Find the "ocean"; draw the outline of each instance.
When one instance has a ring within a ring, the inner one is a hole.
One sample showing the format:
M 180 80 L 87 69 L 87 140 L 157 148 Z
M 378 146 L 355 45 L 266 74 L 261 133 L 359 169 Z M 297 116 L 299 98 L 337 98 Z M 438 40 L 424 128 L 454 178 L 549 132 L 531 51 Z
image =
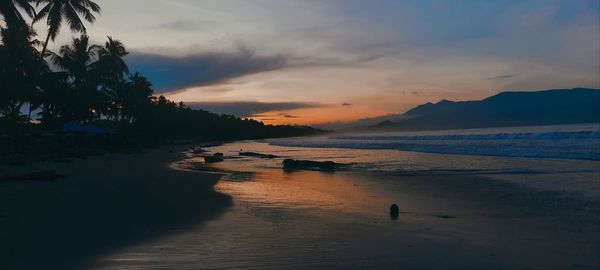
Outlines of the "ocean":
M 572 159 L 585 160 L 600 160 L 600 124 L 581 124 L 575 125 L 494 128 L 414 132 L 393 132 L 381 133 L 345 134 L 306 138 L 269 140 L 269 144 L 284 146 L 331 148 L 371 149 L 392 149 L 404 151 L 446 154 L 540 158 Z
M 497 128 L 416 132 L 373 133 L 355 134 L 339 134 L 335 133 L 323 136 L 275 139 L 260 141 L 245 141 L 226 144 L 209 150 L 223 153 L 227 156 L 237 156 L 239 151 L 250 151 L 277 155 L 277 159 L 263 159 L 249 158 L 229 159 L 226 163 L 212 165 L 223 170 L 252 171 L 259 169 L 280 170 L 282 159 L 287 158 L 334 162 L 347 164 L 344 170 L 352 172 L 368 172 L 410 176 L 431 175 L 475 175 L 502 180 L 537 190 L 573 193 L 580 196 L 600 198 L 600 124 Z

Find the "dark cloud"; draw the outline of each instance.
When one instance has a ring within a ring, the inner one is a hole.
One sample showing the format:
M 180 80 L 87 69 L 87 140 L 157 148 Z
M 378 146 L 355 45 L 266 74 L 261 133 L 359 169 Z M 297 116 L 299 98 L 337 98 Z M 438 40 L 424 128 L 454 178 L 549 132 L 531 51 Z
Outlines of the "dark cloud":
M 352 106 L 352 104 L 348 103 L 342 103 L 342 106 Z
M 280 56 L 258 56 L 246 49 L 241 48 L 239 51 L 232 53 L 202 53 L 181 57 L 173 57 L 149 53 L 133 52 L 127 59 L 131 71 L 140 72 L 149 78 L 154 84 L 155 91 L 160 92 L 165 92 L 193 86 L 201 86 L 219 83 L 236 77 L 284 68 L 286 65 L 286 60 Z
M 300 118 L 297 116 L 288 114 L 284 114 L 283 117 L 286 118 Z
M 367 55 L 358 55 L 358 54 L 353 57 L 330 57 L 308 56 L 291 56 L 291 55 L 286 58 L 290 66 L 299 67 L 313 67 L 342 66 L 346 66 L 360 64 L 365 63 L 379 59 L 386 56 L 382 54 L 376 55 L 377 54 Z
M 211 26 L 216 25 L 215 21 L 203 20 L 178 20 L 166 23 L 158 25 L 158 28 L 163 29 L 174 31 L 181 31 L 186 32 L 199 30 L 203 30 Z
M 159 93 L 180 90 L 187 87 L 202 86 L 218 84 L 237 77 L 291 67 L 345 66 L 363 63 L 375 60 L 385 56 L 376 54 L 360 55 L 354 57 L 346 58 L 307 56 L 282 55 L 270 56 L 259 56 L 241 44 L 237 51 L 225 53 L 213 52 L 205 52 L 178 57 L 168 56 L 162 54 L 139 52 L 133 51 L 126 59 L 131 71 L 140 72 L 149 78 L 153 83 L 155 91 Z M 175 21 L 159 26 L 166 28 L 171 28 L 183 31 L 188 31 L 197 26 L 199 22 Z M 210 22 L 202 22 L 206 24 Z
M 509 74 L 507 75 L 502 75 L 490 77 L 485 79 L 486 80 L 500 80 L 512 78 L 516 75 Z
M 305 102 L 275 102 L 271 103 L 265 102 L 190 102 L 192 103 L 185 103 L 192 108 L 201 109 L 221 114 L 229 114 L 241 117 L 248 117 L 250 116 L 259 117 L 266 116 L 271 117 L 274 115 L 262 115 L 259 113 L 281 110 L 287 110 L 305 108 L 311 108 L 325 106 L 321 104 Z M 282 115 L 287 118 L 295 118 L 291 115 L 286 114 Z

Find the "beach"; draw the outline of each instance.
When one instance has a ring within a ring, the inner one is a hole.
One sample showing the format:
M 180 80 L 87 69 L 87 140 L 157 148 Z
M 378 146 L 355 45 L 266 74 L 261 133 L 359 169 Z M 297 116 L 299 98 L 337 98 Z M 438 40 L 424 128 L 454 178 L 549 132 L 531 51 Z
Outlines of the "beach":
M 242 141 L 209 148 L 207 154 L 222 152 L 227 157 L 223 163 L 203 164 L 202 158 L 193 155 L 173 165 L 180 170 L 227 172 L 216 186 L 217 190 L 233 197 L 233 206 L 216 218 L 185 231 L 124 249 L 101 259 L 93 269 L 367 269 L 593 269 L 598 267 L 599 216 L 596 195 L 583 196 L 579 193 L 535 189 L 535 179 L 577 179 L 572 171 L 579 169 L 582 178 L 598 176 L 597 170 L 590 172 L 598 163 L 563 160 L 505 159 L 465 156 L 433 155 L 396 151 L 282 147 L 255 141 Z M 342 160 L 367 157 L 390 160 L 403 159 L 445 160 L 463 167 L 470 161 L 477 170 L 427 170 L 404 172 L 365 171 L 360 162 L 354 166 L 361 168 L 336 171 L 282 170 L 281 159 L 291 157 Z M 536 171 L 551 167 L 570 166 L 571 173 L 546 171 L 542 173 L 486 167 L 491 163 L 509 167 L 514 161 Z M 272 159 L 238 156 L 239 149 L 279 155 Z M 389 209 L 391 202 L 400 206 L 400 216 L 396 219 L 390 218 Z M 516 184 L 525 178 L 528 185 Z
M 45 181 L 29 180 L 0 181 L 0 269 L 88 269 L 98 258 L 137 243 L 141 243 L 171 234 L 187 227 L 197 225 L 220 214 L 231 205 L 231 197 L 215 192 L 213 186 L 221 176 L 216 174 L 176 171 L 170 168 L 171 163 L 182 158 L 185 146 L 169 145 L 153 149 L 148 149 L 135 153 L 126 153 L 67 161 L 38 163 L 19 166 L 3 167 L 3 172 L 23 173 L 52 170 L 65 178 Z
M 91 0 L 0 0 L 0 270 L 355 270 L 419 269 L 478 270 L 600 270 L 600 1 L 373 1 L 313 1 L 237 0 L 228 1 L 156 0 L 99 1 Z
M 199 155 L 188 151 L 188 146 L 168 146 L 137 152 L 49 165 L 66 178 L 49 182 L 31 181 L 11 181 L 0 184 L 2 233 L 3 269 L 88 269 L 105 270 L 128 269 L 597 269 L 600 265 L 600 212 L 598 206 L 598 160 L 580 160 L 433 154 L 384 149 L 364 149 L 279 146 L 287 141 L 240 141 L 204 148 L 207 152 Z M 332 171 L 310 170 L 283 170 L 280 163 L 286 158 L 329 160 L 349 164 L 343 169 Z M 218 152 L 224 153 L 225 161 L 205 165 L 201 156 Z M 239 150 L 273 154 L 277 157 L 239 156 Z M 389 210 L 392 203 L 399 205 L 400 212 L 397 218 L 390 216 Z

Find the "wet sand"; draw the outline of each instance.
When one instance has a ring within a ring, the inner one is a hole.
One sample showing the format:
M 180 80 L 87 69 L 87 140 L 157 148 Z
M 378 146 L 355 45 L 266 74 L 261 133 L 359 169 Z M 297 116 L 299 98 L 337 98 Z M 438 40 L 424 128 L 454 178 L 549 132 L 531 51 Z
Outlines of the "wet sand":
M 183 169 L 220 170 L 237 169 L 220 180 L 217 186 L 217 190 L 234 197 L 234 206 L 217 218 L 179 233 L 123 249 L 101 259 L 92 269 L 112 270 L 121 269 L 597 269 L 600 264 L 598 256 L 600 235 L 597 202 L 529 189 L 512 183 L 475 175 L 401 175 L 350 171 L 330 172 L 308 171 L 286 171 L 269 166 L 281 161 L 234 157 L 224 162 L 208 166 L 199 165 L 199 159 L 193 158 L 181 164 Z M 388 210 L 392 201 L 400 206 L 400 217 L 395 220 L 390 218 Z M 212 150 L 228 153 L 226 145 Z M 233 145 L 230 149 L 240 149 L 239 145 Z
M 0 269 L 87 269 L 99 258 L 133 245 L 174 234 L 191 226 L 197 226 L 219 215 L 231 206 L 231 197 L 215 192 L 213 187 L 221 176 L 216 174 L 176 171 L 169 167 L 172 162 L 182 159 L 183 146 L 165 146 L 133 154 L 123 154 L 57 163 L 38 163 L 20 167 L 0 168 L 4 173 L 31 172 L 51 169 L 66 177 L 52 181 L 13 180 L 0 182 Z
M 6 269 L 66 269 L 120 270 L 125 269 L 599 269 L 600 223 L 597 201 L 554 192 L 542 192 L 508 182 L 477 175 L 412 175 L 351 171 L 330 172 L 308 171 L 285 171 L 278 168 L 279 159 L 267 160 L 248 157 L 230 159 L 210 166 L 202 165 L 199 158 L 184 157 L 166 147 L 143 154 L 118 156 L 108 159 L 101 158 L 62 165 L 59 171 L 70 177 L 56 182 L 1 183 L 2 263 L 8 262 Z M 391 203 L 400 205 L 400 215 L 397 220 L 390 217 L 388 210 Z M 209 170 L 230 170 L 226 175 L 201 172 Z M 221 146 L 210 150 L 232 155 Z M 239 145 L 231 145 L 230 152 L 240 150 Z M 172 165 L 178 172 L 168 167 L 170 162 L 186 160 Z

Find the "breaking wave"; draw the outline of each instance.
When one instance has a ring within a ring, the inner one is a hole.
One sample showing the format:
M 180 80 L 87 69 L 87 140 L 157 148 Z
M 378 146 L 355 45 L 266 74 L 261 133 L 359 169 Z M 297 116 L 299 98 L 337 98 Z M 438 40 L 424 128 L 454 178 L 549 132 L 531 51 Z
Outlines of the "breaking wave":
M 568 130 L 534 131 L 520 132 L 517 127 L 513 131 L 504 129 L 500 132 L 490 133 L 481 133 L 481 131 L 471 131 L 474 135 L 464 131 L 458 131 L 459 134 L 414 134 L 392 133 L 354 135 L 335 135 L 327 137 L 303 138 L 268 140 L 271 144 L 283 146 L 334 148 L 372 149 L 393 149 L 407 151 L 448 154 L 498 156 L 537 158 L 576 159 L 585 160 L 600 160 L 600 129 L 595 128 L 591 130 Z

